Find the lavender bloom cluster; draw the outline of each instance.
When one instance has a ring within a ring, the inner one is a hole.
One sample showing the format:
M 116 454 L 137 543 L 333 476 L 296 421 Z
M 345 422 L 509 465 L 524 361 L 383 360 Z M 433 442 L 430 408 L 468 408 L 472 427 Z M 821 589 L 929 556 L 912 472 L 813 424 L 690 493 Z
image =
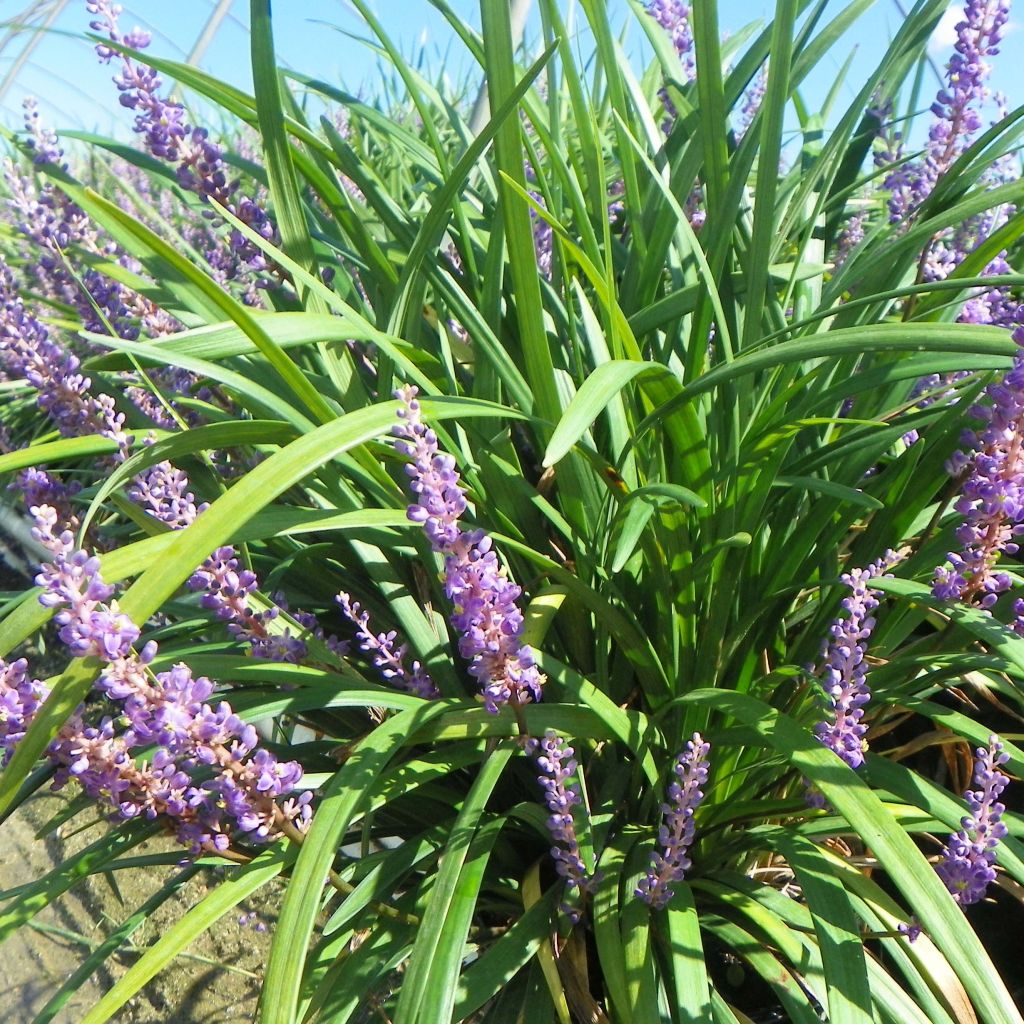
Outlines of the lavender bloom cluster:
M 543 680 L 530 647 L 521 641 L 524 619 L 518 604 L 522 592 L 499 564 L 489 536 L 482 530 L 463 530 L 459 522 L 468 507 L 453 456 L 440 451 L 436 434 L 421 421 L 416 387 L 405 386 L 394 393 L 403 404 L 393 433 L 399 438 L 399 450 L 412 460 L 406 467 L 415 501 L 408 508 L 409 519 L 422 525 L 433 549 L 444 556 L 445 592 L 455 607 L 449 621 L 459 634 L 459 653 L 470 663 L 469 672 L 481 685 L 487 710 L 496 712 L 501 704 L 540 701 Z
M 239 641 L 250 643 L 253 657 L 296 664 L 307 656 L 307 644 L 287 628 L 281 633 L 271 633 L 266 625 L 279 615 L 276 607 L 256 612 L 249 607 L 249 596 L 257 589 L 258 579 L 255 572 L 241 567 L 235 547 L 223 546 L 216 550 L 190 578 L 186 584 L 191 590 L 201 592 L 200 604 L 226 623 L 228 632 Z
M 983 423 L 977 430 L 965 432 L 964 441 L 969 450 L 956 453 L 947 465 L 951 475 L 964 477 L 960 496 L 953 507 L 964 519 L 955 532 L 962 549 L 948 553 L 949 565 L 936 567 L 932 593 L 940 599 L 968 603 L 989 611 L 1012 583 L 1007 573 L 996 569 L 1000 554 L 1016 554 L 1019 549 L 1017 538 L 1024 534 L 1024 458 L 1022 454 L 1024 430 L 1024 347 L 1018 349 L 1011 369 L 985 389 L 982 399 L 970 412 Z M 1024 599 L 1014 602 L 1014 629 L 1024 635 Z M 1024 327 L 1019 327 L 1012 335 L 1018 346 L 1024 346 Z
M 29 724 L 49 693 L 48 689 L 40 680 L 29 678 L 27 660 L 23 658 L 7 664 L 0 658 L 0 767 L 6 766 L 17 743 L 22 739 Z
M 33 510 L 36 522 L 32 535 L 51 552 L 52 562 L 43 566 L 36 582 L 44 589 L 40 602 L 56 609 L 61 638 L 74 656 L 96 656 L 104 665 L 97 688 L 122 708 L 117 718 L 105 717 L 97 725 L 86 723 L 80 708 L 60 732 L 47 753 L 58 766 L 55 782 L 59 787 L 74 777 L 88 795 L 110 806 L 121 819 L 164 816 L 172 820 L 178 839 L 195 854 L 204 849 L 225 851 L 237 835 L 253 842 L 266 842 L 288 827 L 304 830 L 311 816 L 309 792 L 291 797 L 303 774 L 297 762 L 280 762 L 268 751 L 258 747 L 255 729 L 242 721 L 226 702 L 210 703 L 215 687 L 206 677 L 195 678 L 184 663 L 155 676 L 149 667 L 158 650 L 151 640 L 138 654 L 132 649 L 141 631 L 112 601 L 114 589 L 102 580 L 98 559 L 76 548 L 72 533 L 58 528 L 55 510 L 45 506 Z M 46 695 L 44 686 L 28 679 L 24 662 L 0 667 L 0 701 L 4 757 L 8 757 Z M 150 760 L 138 756 L 153 747 Z
M 51 338 L 46 327 L 26 310 L 8 266 L 0 258 L 0 368 L 9 379 L 24 379 L 38 392 L 37 403 L 49 416 L 63 436 L 77 436 L 88 433 L 99 433 L 114 440 L 123 454 L 133 440 L 124 430 L 125 415 L 117 411 L 112 398 L 106 395 L 94 397 L 89 394 L 91 379 L 79 373 L 80 361 Z
M 669 35 L 681 63 L 684 82 L 692 82 L 696 76 L 693 33 L 690 24 L 691 5 L 678 0 L 648 0 L 645 10 Z M 665 118 L 662 127 L 666 134 L 670 132 L 677 116 L 677 112 L 668 95 L 667 90 L 663 89 L 658 93 L 665 111 Z
M 83 250 L 116 262 L 137 274 L 143 268 L 111 242 L 103 243 L 85 212 L 54 184 L 38 184 L 33 177 L 21 174 L 10 160 L 4 170 L 12 197 L 10 204 L 17 216 L 14 227 L 33 244 L 25 253 L 24 272 L 34 288 L 46 296 L 75 307 L 86 330 L 99 334 L 111 334 L 132 341 L 144 331 L 147 337 L 158 337 L 180 331 L 181 324 L 151 301 L 95 269 L 83 267 L 76 276 L 69 263 L 75 250 Z M 55 135 L 42 125 L 33 98 L 24 100 L 27 146 L 36 163 L 66 165 Z M 151 392 L 132 383 L 124 389 L 127 397 L 159 426 L 173 429 L 177 424 Z M 190 394 L 197 382 L 192 373 L 170 367 L 151 371 L 150 379 L 177 394 Z M 134 175 L 139 185 L 139 169 L 134 168 L 126 174 Z M 124 374 L 124 380 L 134 380 L 130 374 Z
M 841 231 L 837 241 L 834 262 L 837 269 L 848 260 L 852 252 L 863 240 L 865 236 L 865 224 L 868 217 L 863 213 L 855 213 L 848 220 Z
M 923 160 L 904 162 L 888 174 L 883 184 L 891 193 L 888 205 L 891 223 L 902 223 L 919 208 L 957 158 L 965 151 L 982 125 L 981 106 L 991 93 L 985 84 L 992 70 L 988 59 L 996 54 L 1009 16 L 1009 0 L 966 0 L 963 19 L 957 24 L 955 51 L 947 67 L 946 82 L 931 108 L 934 115 Z M 995 231 L 1014 212 L 1007 206 L 964 221 L 953 231 L 930 244 L 921 265 L 922 281 L 943 280 L 979 245 Z M 978 291 L 966 304 L 958 317 L 959 322 L 992 324 L 1012 328 L 1015 309 L 1005 289 L 995 288 Z M 1004 161 L 991 168 L 984 180 L 990 188 L 1017 176 L 1018 168 Z M 1005 252 L 997 254 L 982 271 L 984 277 L 1010 273 Z M 903 142 L 897 135 L 889 149 L 875 156 L 880 166 L 902 158 Z M 998 95 L 999 118 L 1006 116 Z
M 1002 818 L 1005 808 L 998 798 L 1010 780 L 999 768 L 1009 760 L 996 736 L 991 736 L 987 747 L 977 748 L 973 776 L 974 789 L 964 793 L 971 812 L 962 819 L 960 831 L 950 835 L 937 868 L 938 874 L 958 904 L 964 908 L 983 899 L 990 883 L 995 880 L 995 850 L 999 840 L 1008 833 Z
M 201 512 L 208 507 L 208 503 L 197 504 L 194 494 L 189 489 L 188 476 L 167 461 L 162 461 L 137 475 L 129 489 L 129 497 L 149 514 L 173 529 L 182 529 L 191 524 Z
M 669 35 L 681 63 L 683 83 L 692 83 L 696 77 L 694 42 L 690 21 L 691 15 L 691 4 L 678 0 L 648 0 L 645 10 Z M 697 184 L 688 196 L 684 208 L 692 227 L 696 231 L 702 227 L 706 218 L 706 212 L 703 208 L 703 188 Z M 662 88 L 658 93 L 665 115 L 661 126 L 666 136 L 671 132 L 677 118 L 678 113 L 666 89 Z M 761 100 L 756 83 L 747 99 L 747 105 L 741 116 L 741 122 L 745 122 L 747 115 L 752 119 Z M 749 126 L 749 122 L 741 123 L 742 132 Z
M 122 105 L 136 112 L 135 131 L 142 136 L 149 151 L 156 157 L 176 164 L 179 185 L 204 199 L 216 201 L 267 241 L 277 241 L 276 229 L 268 214 L 254 198 L 238 194 L 238 182 L 229 180 L 221 146 L 210 140 L 206 129 L 188 126 L 182 105 L 161 96 L 162 80 L 156 71 L 100 43 L 95 50 L 105 64 L 117 56 L 121 63 L 120 73 L 114 78 Z M 228 248 L 215 247 L 205 255 L 225 280 L 232 280 L 245 271 L 264 275 L 271 269 L 262 251 L 234 228 L 228 233 Z M 122 34 L 118 22 L 122 7 L 110 0 L 87 0 L 86 10 L 95 17 L 89 24 L 94 31 L 104 34 L 113 42 L 139 50 L 149 46 L 149 35 L 138 29 Z M 262 278 L 258 284 L 266 287 L 270 282 Z
M 658 848 L 652 854 L 650 867 L 636 890 L 636 895 L 655 909 L 665 909 L 674 894 L 671 885 L 682 880 L 691 866 L 689 851 L 695 836 L 694 814 L 704 795 L 702 788 L 708 780 L 710 744 L 695 732 L 675 761 L 673 771 L 677 778 L 668 786 L 666 802 L 661 805 L 663 817 L 658 836 Z
M 739 124 L 736 131 L 737 143 L 746 135 L 762 105 L 767 88 L 768 69 L 766 65 L 762 65 L 755 80 L 744 94 L 744 100 L 739 113 Z
M 554 842 L 551 853 L 558 874 L 566 880 L 566 896 L 562 909 L 575 921 L 579 914 L 571 902 L 575 890 L 586 893 L 593 881 L 582 858 L 575 827 L 573 808 L 581 802 L 579 784 L 573 781 L 579 766 L 574 757 L 574 748 L 552 731 L 548 731 L 542 739 L 530 738 L 525 745 L 526 752 L 534 756 L 541 774 L 537 779 L 544 791 L 545 802 L 550 813 L 547 824 Z
M 34 245 L 26 255 L 26 271 L 40 291 L 56 299 L 77 306 L 81 300 L 81 289 L 66 265 L 64 253 L 72 246 L 81 246 L 96 253 L 101 249 L 94 230 L 84 212 L 61 191 L 48 184 L 38 185 L 35 174 L 24 174 L 11 159 L 4 164 L 4 176 L 11 194 L 7 202 L 15 218 L 13 224 L 17 231 Z M 64 165 L 62 152 L 53 134 L 42 126 L 34 98 L 29 97 L 23 103 L 28 140 L 26 144 L 35 165 L 50 164 Z
M 869 588 L 868 583 L 872 578 L 890 574 L 886 571 L 898 562 L 902 556 L 890 550 L 878 562 L 842 575 L 841 580 L 852 592 L 842 600 L 843 614 L 835 619 L 829 629 L 830 637 L 823 650 L 824 664 L 818 672 L 818 677 L 829 706 L 829 717 L 815 727 L 815 736 L 854 769 L 863 764 L 867 726 L 863 721 L 864 707 L 870 700 L 865 659 L 867 644 L 875 625 L 873 614 L 879 603 L 880 592 Z M 812 806 L 824 806 L 824 799 L 820 794 L 813 792 L 807 797 Z
M 406 666 L 407 643 L 396 646 L 397 631 L 374 633 L 370 626 L 369 613 L 365 611 L 344 592 L 340 592 L 336 599 L 343 612 L 355 624 L 360 648 L 365 653 L 370 655 L 374 665 L 380 672 L 383 679 L 389 684 L 426 699 L 438 698 L 440 694 L 427 671 L 418 660 L 413 660 L 411 669 Z
M 79 526 L 78 519 L 72 507 L 72 500 L 81 489 L 81 485 L 74 481 L 66 483 L 47 471 L 32 467 L 22 471 L 15 482 L 9 485 L 9 490 L 21 492 L 27 510 L 42 505 L 53 507 L 57 513 L 57 520 L 73 531 Z
M 953 161 L 967 146 L 982 124 L 978 107 L 990 95 L 985 83 L 992 70 L 987 58 L 999 54 L 998 45 L 1009 17 L 1010 0 L 967 0 L 964 10 L 964 19 L 956 25 L 957 39 L 947 70 L 947 85 L 938 94 L 932 108 L 936 118 L 930 130 L 926 156 L 920 188 L 927 194 Z
M 885 179 L 884 186 L 892 191 L 890 203 L 890 219 L 894 224 L 902 221 L 930 194 L 938 180 L 965 149 L 982 124 L 980 106 L 990 94 L 985 84 L 992 70 L 987 59 L 999 53 L 998 45 L 1009 16 L 1010 0 L 966 0 L 963 19 L 956 25 L 957 39 L 954 53 L 947 67 L 945 87 L 938 92 L 932 109 L 935 119 L 930 129 L 924 162 L 903 164 Z M 898 148 L 891 156 L 899 158 L 900 152 Z
M 69 251 L 75 247 L 125 264 L 114 243 L 102 244 L 95 229 L 82 209 L 59 188 L 50 183 L 38 184 L 34 175 L 21 174 L 12 161 L 5 164 L 5 177 L 12 193 L 9 203 L 17 217 L 15 228 L 34 245 L 26 254 L 26 273 L 42 293 L 76 308 L 86 329 L 96 333 L 112 333 L 132 341 L 139 333 L 139 320 L 132 306 L 130 290 L 94 269 L 85 266 L 76 274 L 69 261 Z M 43 126 L 34 100 L 30 97 L 24 101 L 27 147 L 35 164 L 52 164 L 65 167 L 64 155 L 53 132 Z

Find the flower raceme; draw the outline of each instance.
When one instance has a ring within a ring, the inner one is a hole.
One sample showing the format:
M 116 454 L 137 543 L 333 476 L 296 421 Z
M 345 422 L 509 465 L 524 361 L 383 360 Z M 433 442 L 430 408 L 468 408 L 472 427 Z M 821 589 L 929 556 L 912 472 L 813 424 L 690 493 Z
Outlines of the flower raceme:
M 579 915 L 574 903 L 575 889 L 585 893 L 593 882 L 582 857 L 577 836 L 573 808 L 582 801 L 579 784 L 575 780 L 578 764 L 574 757 L 574 748 L 552 731 L 547 731 L 542 739 L 531 738 L 526 741 L 525 751 L 534 756 L 536 764 L 541 772 L 537 779 L 544 791 L 545 802 L 550 813 L 547 824 L 555 844 L 550 851 L 557 871 L 565 880 L 566 890 L 562 908 L 575 923 Z
M 976 752 L 973 776 L 974 789 L 964 793 L 971 813 L 963 817 L 959 832 L 950 835 L 937 868 L 938 874 L 958 904 L 964 908 L 983 899 L 990 883 L 995 880 L 995 850 L 999 841 L 1007 834 L 1007 828 L 1001 819 L 1006 807 L 997 800 L 1010 780 L 1000 769 L 1009 759 L 997 737 L 991 736 L 987 747 L 979 747 Z
M 636 890 L 636 895 L 655 909 L 665 909 L 674 894 L 672 884 L 683 880 L 691 865 L 689 851 L 695 836 L 694 814 L 704 795 L 702 788 L 708 780 L 710 744 L 695 732 L 675 761 L 673 769 L 676 779 L 668 786 L 666 802 L 661 805 L 663 817 L 658 836 L 658 847 L 652 854 L 650 867 Z
M 954 163 L 964 153 L 983 124 L 982 105 L 991 94 L 986 84 L 991 72 L 990 58 L 999 53 L 999 45 L 1009 16 L 1010 0 L 966 0 L 962 18 L 956 25 L 957 41 L 946 71 L 946 79 L 931 108 L 933 116 L 923 159 L 904 163 L 890 172 L 883 184 L 892 193 L 889 201 L 890 223 L 905 223 L 921 206 Z M 968 219 L 930 244 L 920 265 L 923 281 L 943 280 L 1012 215 L 1013 209 L 1005 205 Z M 968 300 L 958 318 L 959 323 L 991 323 L 1012 328 L 1015 306 L 1004 287 L 978 291 Z M 1004 251 L 995 255 L 982 270 L 982 277 L 1012 273 Z M 991 188 L 1003 183 L 1007 172 L 997 164 L 988 170 L 982 181 Z M 883 164 L 902 157 L 902 143 L 894 151 L 878 155 Z M 1006 117 L 1003 110 L 997 117 Z
M 393 631 L 374 633 L 370 627 L 369 613 L 362 609 L 358 602 L 352 601 L 347 593 L 341 591 L 335 599 L 344 613 L 356 625 L 357 635 L 361 651 L 370 655 L 374 665 L 380 672 L 383 679 L 390 684 L 427 699 L 432 699 L 441 696 L 429 674 L 418 660 L 413 660 L 411 670 L 405 663 L 407 644 L 396 645 L 397 633 Z
M 459 634 L 459 652 L 469 663 L 469 672 L 481 685 L 486 707 L 495 713 L 502 704 L 540 701 L 543 680 L 530 647 L 521 641 L 524 619 L 518 604 L 522 588 L 509 580 L 494 551 L 492 541 L 483 530 L 463 530 L 459 522 L 468 506 L 453 457 L 440 450 L 436 434 L 422 422 L 416 387 L 405 386 L 394 393 L 402 403 L 394 433 L 399 439 L 399 450 L 412 460 L 406 467 L 415 501 L 408 508 L 409 519 L 422 525 L 433 549 L 444 556 L 444 591 L 455 607 L 449 621 Z
M 990 400 L 976 404 L 970 411 L 983 425 L 964 434 L 969 450 L 956 453 L 948 465 L 951 475 L 963 477 L 961 493 L 953 508 L 964 518 L 955 533 L 961 550 L 949 552 L 947 565 L 936 567 L 932 593 L 940 599 L 972 604 L 988 612 L 1011 584 L 1010 576 L 996 567 L 1002 553 L 1015 555 L 1019 548 L 1018 539 L 1024 531 L 1024 451 L 1024 327 L 1018 327 L 1012 336 L 1019 347 L 1010 370 L 987 387 L 982 397 Z M 1015 601 L 1013 629 L 1024 634 L 1024 599 Z
M 113 398 L 104 394 L 94 398 L 90 393 L 90 378 L 81 374 L 79 360 L 55 341 L 46 326 L 28 311 L 18 292 L 10 270 L 0 257 L 0 371 L 10 379 L 24 378 L 37 392 L 37 404 L 50 418 L 63 436 L 70 437 L 91 433 L 99 433 L 115 441 L 122 456 L 133 440 L 125 431 L 125 415 L 116 410 Z
M 878 562 L 842 575 L 841 580 L 851 591 L 842 601 L 843 613 L 834 620 L 829 630 L 830 637 L 823 650 L 824 663 L 817 674 L 828 705 L 829 716 L 815 727 L 815 736 L 854 769 L 863 764 L 867 726 L 863 721 L 864 707 L 870 700 L 865 659 L 867 644 L 875 625 L 873 614 L 879 603 L 880 592 L 867 586 L 869 580 L 883 575 L 903 557 L 890 549 Z M 823 797 L 813 790 L 807 797 L 812 806 L 824 806 Z
M 203 849 L 226 850 L 235 836 L 264 843 L 288 828 L 304 829 L 309 821 L 311 793 L 291 796 L 303 775 L 298 762 L 282 761 L 258 746 L 256 730 L 236 716 L 227 702 L 212 703 L 215 686 L 205 677 L 195 677 L 185 663 L 155 675 L 150 666 L 158 651 L 153 640 L 134 651 L 140 629 L 116 607 L 113 588 L 102 580 L 98 559 L 75 547 L 72 532 L 58 529 L 55 510 L 43 505 L 34 509 L 34 538 L 50 551 L 52 561 L 43 566 L 37 581 L 44 591 L 39 601 L 56 609 L 60 636 L 73 656 L 93 656 L 104 664 L 96 688 L 121 708 L 119 715 L 88 724 L 80 707 L 59 733 L 47 752 L 57 766 L 56 785 L 77 778 L 87 795 L 110 806 L 122 819 L 163 816 L 171 820 L 179 840 L 195 854 Z M 28 678 L 26 662 L 0 663 L 0 740 L 6 761 L 47 694 L 45 686 Z
M 898 223 L 907 218 L 930 194 L 941 177 L 968 145 L 983 123 L 979 107 L 990 94 L 985 84 L 992 70 L 988 58 L 996 54 L 1009 14 L 1010 0 L 966 0 L 963 19 L 956 25 L 957 39 L 952 57 L 947 67 L 946 81 L 931 108 L 935 118 L 930 128 L 923 162 L 904 163 L 885 179 L 883 186 L 893 192 L 889 205 L 891 222 Z
M 228 170 L 221 147 L 210 140 L 206 129 L 192 127 L 186 123 L 184 106 L 161 95 L 162 80 L 156 71 L 102 43 L 96 46 L 97 55 L 106 64 L 116 57 L 121 61 L 121 71 L 114 79 L 123 106 L 136 112 L 135 129 L 152 155 L 175 164 L 178 181 L 182 188 L 221 205 L 268 242 L 277 239 L 276 228 L 261 204 L 252 197 L 237 195 L 238 182 L 228 180 Z M 246 271 L 264 274 L 270 269 L 263 252 L 235 228 L 228 235 L 228 252 L 215 248 L 205 255 L 221 271 L 225 280 L 231 280 Z M 150 36 L 137 28 L 122 35 L 118 22 L 123 7 L 109 0 L 88 0 L 85 10 L 95 18 L 89 23 L 92 29 L 107 36 L 111 42 L 139 50 L 149 46 Z M 256 302 L 256 298 L 248 292 L 245 301 Z

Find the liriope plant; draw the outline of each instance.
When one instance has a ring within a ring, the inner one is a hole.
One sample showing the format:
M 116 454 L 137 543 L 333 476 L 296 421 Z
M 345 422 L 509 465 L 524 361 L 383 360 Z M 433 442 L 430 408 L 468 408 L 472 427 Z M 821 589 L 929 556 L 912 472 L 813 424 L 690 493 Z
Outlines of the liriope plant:
M 0 621 L 0 815 L 6 817 L 51 780 L 68 797 L 67 815 L 110 819 L 88 854 L 0 897 L 0 939 L 9 939 L 85 876 L 128 869 L 143 839 L 168 836 L 167 872 L 221 864 L 205 895 L 151 944 L 86 1014 L 85 1024 L 109 1020 L 151 979 L 254 892 L 282 887 L 259 1007 L 264 1024 L 463 1021 L 1006 1022 L 1022 1019 L 970 909 L 988 898 L 1012 921 L 1024 875 L 1021 817 L 1009 811 L 1024 755 L 1015 742 L 1024 665 L 1017 569 L 1022 427 L 1019 111 L 998 110 L 985 81 L 1006 25 L 1006 3 L 968 2 L 944 85 L 930 88 L 925 48 L 946 0 L 918 0 L 845 111 L 839 86 L 812 104 L 804 82 L 870 5 L 779 0 L 773 21 L 723 38 L 714 3 L 630 3 L 653 58 L 645 68 L 627 59 L 600 0 L 579 3 L 594 52 L 582 61 L 556 0 L 539 0 L 539 39 L 517 50 L 506 4 L 481 2 L 481 32 L 433 0 L 480 70 L 453 88 L 406 61 L 363 0 L 354 0 L 395 76 L 369 97 L 276 66 L 269 0 L 251 2 L 253 94 L 156 55 L 107 0 L 90 0 L 84 14 L 136 144 L 50 130 L 30 107 L 5 172 L 0 318 L 2 456 L 11 513 L 30 525 L 36 587 L 5 603 Z M 78 984 L 117 952 L 121 927 L 54 994 L 36 1020 L 52 1020 Z M 234 132 L 207 130 L 169 90 L 169 81 L 222 110 Z M 62 656 L 61 674 L 40 679 L 31 642 L 42 635 Z M 484 82 L 487 117 L 472 116 L 470 99 Z

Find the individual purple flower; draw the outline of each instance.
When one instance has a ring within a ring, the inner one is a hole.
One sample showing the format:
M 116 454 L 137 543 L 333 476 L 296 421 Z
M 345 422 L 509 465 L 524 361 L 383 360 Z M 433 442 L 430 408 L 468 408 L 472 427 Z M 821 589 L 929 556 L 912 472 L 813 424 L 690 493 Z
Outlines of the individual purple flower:
M 674 894 L 672 884 L 683 880 L 691 865 L 689 854 L 695 835 L 694 813 L 704 797 L 703 788 L 708 778 L 710 745 L 696 731 L 676 759 L 673 770 L 677 778 L 668 786 L 666 802 L 661 805 L 663 817 L 658 836 L 658 848 L 652 854 L 650 867 L 636 890 L 636 895 L 655 909 L 665 909 Z
M 408 508 L 409 519 L 422 525 L 433 548 L 444 556 L 446 594 L 455 606 L 449 621 L 460 635 L 459 652 L 469 663 L 469 671 L 482 687 L 486 708 L 495 713 L 501 704 L 540 700 L 543 680 L 530 647 L 521 641 L 524 619 L 518 603 L 523 590 L 509 579 L 499 563 L 489 536 L 482 530 L 463 531 L 459 521 L 468 506 L 453 457 L 439 449 L 437 435 L 421 421 L 416 387 L 408 386 L 395 392 L 402 405 L 394 432 L 399 439 L 399 450 L 412 459 L 406 468 L 415 500 Z
M 815 736 L 854 769 L 863 764 L 867 726 L 863 721 L 864 707 L 870 699 L 865 658 L 868 640 L 875 626 L 875 620 L 872 614 L 879 604 L 880 592 L 867 586 L 872 578 L 890 574 L 886 571 L 899 561 L 902 556 L 890 550 L 878 562 L 842 575 L 841 580 L 851 591 L 842 601 L 843 614 L 834 620 L 829 630 L 830 637 L 823 650 L 824 663 L 817 674 L 828 704 L 829 716 L 815 727 Z M 824 806 L 821 794 L 812 793 L 808 798 L 813 806 Z
M 960 601 L 990 611 L 1001 593 L 1011 588 L 1010 576 L 996 567 L 1002 553 L 1015 555 L 1019 547 L 1017 539 L 1024 530 L 1024 348 L 1019 348 L 1009 371 L 986 387 L 980 402 L 969 411 L 982 423 L 978 429 L 964 433 L 964 441 L 969 450 L 955 453 L 948 466 L 951 475 L 964 478 L 954 509 L 964 518 L 955 535 L 962 548 L 948 553 L 948 564 L 935 569 L 933 592 L 939 599 Z M 1024 346 L 1024 328 L 1020 327 L 1012 334 L 1017 346 Z M 1024 622 L 1019 615 L 1013 627 L 1024 633 Z
M 983 899 L 990 883 L 995 880 L 995 850 L 1000 839 L 1007 835 L 1007 828 L 1001 819 L 1006 807 L 997 800 L 1010 780 L 999 768 L 1010 759 L 996 737 L 991 736 L 987 747 L 977 748 L 973 776 L 974 789 L 964 793 L 971 813 L 963 817 L 960 831 L 950 835 L 937 868 L 939 876 L 960 906 L 965 907 Z
M 538 781 L 544 791 L 545 802 L 550 813 L 547 824 L 555 845 L 550 849 L 556 870 L 565 880 L 566 892 L 563 908 L 574 920 L 579 916 L 573 902 L 577 888 L 582 893 L 588 891 L 593 882 L 582 857 L 576 832 L 574 809 L 582 800 L 578 782 L 574 781 L 579 766 L 574 757 L 574 748 L 550 729 L 542 739 L 529 738 L 525 746 L 526 752 L 534 756 L 537 766 L 541 772 Z
M 414 660 L 410 670 L 404 662 L 408 644 L 394 645 L 398 634 L 394 631 L 375 634 L 370 627 L 369 614 L 361 608 L 358 602 L 352 602 L 346 592 L 340 592 L 335 598 L 345 614 L 356 626 L 360 649 L 371 656 L 373 663 L 387 683 L 426 699 L 433 699 L 441 696 L 429 674 L 418 660 Z
M 17 744 L 23 737 L 32 719 L 49 694 L 48 688 L 40 681 L 29 676 L 27 660 L 23 658 L 9 663 L 0 659 L 0 767 L 6 766 L 12 755 Z

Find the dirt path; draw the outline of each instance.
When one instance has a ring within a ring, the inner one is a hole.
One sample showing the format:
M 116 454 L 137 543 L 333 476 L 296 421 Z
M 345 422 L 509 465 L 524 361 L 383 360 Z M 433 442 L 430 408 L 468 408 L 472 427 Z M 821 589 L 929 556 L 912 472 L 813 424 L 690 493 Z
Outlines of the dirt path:
M 52 995 L 90 952 L 85 944 L 52 932 L 52 928 L 78 935 L 96 945 L 165 882 L 172 868 L 118 871 L 115 879 L 123 904 L 103 877 L 90 877 L 7 939 L 0 954 L 0 1020 L 5 1024 L 30 1024 Z M 242 925 L 238 917 L 256 908 L 246 905 L 227 915 L 187 951 L 210 962 L 180 956 L 166 972 L 154 980 L 114 1019 L 125 1024 L 246 1024 L 254 1020 L 259 981 L 269 943 L 269 932 L 256 931 L 254 924 L 262 921 L 272 928 L 265 903 L 255 923 Z M 35 840 L 34 830 L 59 808 L 61 797 L 37 798 L 0 827 L 0 890 L 35 880 L 66 856 L 99 837 L 101 825 L 66 840 L 57 837 Z M 138 958 L 138 953 L 125 951 L 113 957 L 77 990 L 56 1020 L 59 1024 L 78 1024 L 103 992 Z M 176 919 L 199 900 L 216 880 L 206 872 L 191 880 L 172 901 L 154 914 L 131 938 L 137 950 L 153 942 Z M 168 840 L 158 839 L 138 848 L 138 853 L 151 853 L 173 848 Z

